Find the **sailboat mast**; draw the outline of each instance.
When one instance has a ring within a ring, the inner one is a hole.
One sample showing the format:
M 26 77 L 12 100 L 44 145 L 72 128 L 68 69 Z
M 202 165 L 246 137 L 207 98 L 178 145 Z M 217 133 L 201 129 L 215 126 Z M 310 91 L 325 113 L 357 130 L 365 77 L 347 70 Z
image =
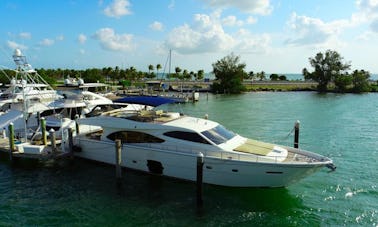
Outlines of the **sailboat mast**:
M 169 53 L 169 76 L 171 73 L 171 52 L 172 52 L 170 48 Z

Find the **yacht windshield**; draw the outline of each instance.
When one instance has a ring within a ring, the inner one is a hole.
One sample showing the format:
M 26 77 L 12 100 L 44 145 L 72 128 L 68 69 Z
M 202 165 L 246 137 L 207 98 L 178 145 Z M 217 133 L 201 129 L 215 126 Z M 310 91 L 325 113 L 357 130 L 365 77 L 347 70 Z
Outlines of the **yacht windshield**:
M 223 143 L 229 140 L 235 136 L 235 133 L 226 129 L 226 128 L 221 125 L 218 125 L 218 126 L 209 130 L 201 132 L 202 134 L 213 142 L 218 145 L 219 144 Z

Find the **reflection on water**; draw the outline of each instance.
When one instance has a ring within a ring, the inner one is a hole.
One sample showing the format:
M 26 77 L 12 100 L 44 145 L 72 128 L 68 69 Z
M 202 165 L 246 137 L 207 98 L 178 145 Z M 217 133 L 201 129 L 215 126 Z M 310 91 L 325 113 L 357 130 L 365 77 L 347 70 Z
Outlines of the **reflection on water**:
M 76 224 L 85 223 L 89 225 L 93 224 L 120 225 L 124 224 L 191 225 L 193 221 L 200 224 L 217 225 L 253 224 L 258 225 L 270 224 L 288 225 L 308 223 L 318 225 L 318 218 L 306 213 L 300 198 L 290 195 L 286 188 L 270 189 L 231 188 L 208 185 L 204 185 L 203 192 L 204 205 L 199 215 L 196 205 L 196 187 L 195 183 L 172 179 L 164 178 L 124 169 L 121 184 L 117 186 L 114 167 L 80 159 L 66 161 L 29 163 L 25 161 L 10 166 L 2 161 L 0 165 L 0 202 L 0 210 L 5 211 L 0 213 L 0 224 L 35 225 L 71 223 Z
M 196 207 L 196 185 L 192 183 L 171 179 L 162 178 L 124 169 L 121 187 L 117 187 L 114 167 L 77 159 L 70 161 L 42 163 L 21 162 L 12 166 L 5 160 L 9 157 L 5 154 L 0 164 L 0 226 L 51 226 L 55 225 L 118 226 L 122 225 L 133 226 L 147 225 L 158 226 L 164 225 L 181 226 L 203 225 L 210 226 L 323 226 L 378 226 L 377 174 L 378 118 L 376 114 L 378 109 L 378 94 L 373 93 L 360 95 L 344 94 L 328 94 L 320 95 L 310 92 L 266 92 L 229 96 L 210 96 L 206 102 L 206 94 L 202 94 L 200 103 L 167 107 L 192 115 L 201 117 L 208 113 L 210 119 L 221 122 L 226 127 L 240 134 L 270 142 L 280 141 L 284 136 L 288 141 L 287 145 L 292 145 L 292 136 L 287 136 L 297 119 L 301 121 L 300 147 L 331 157 L 339 168 L 333 173 L 322 170 L 298 183 L 287 188 L 268 189 L 227 188 L 208 185 L 204 185 L 203 191 L 204 207 L 199 213 Z

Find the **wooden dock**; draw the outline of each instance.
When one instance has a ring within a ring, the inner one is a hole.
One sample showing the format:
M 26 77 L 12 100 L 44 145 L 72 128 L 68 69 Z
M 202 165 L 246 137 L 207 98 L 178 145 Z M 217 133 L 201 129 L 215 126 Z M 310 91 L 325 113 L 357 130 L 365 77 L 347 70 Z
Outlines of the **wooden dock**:
M 62 152 L 62 150 L 58 146 L 55 152 L 52 148 L 51 143 L 49 143 L 46 146 L 40 145 L 42 149 L 40 153 L 28 153 L 21 151 L 18 149 L 19 145 L 26 145 L 21 143 L 16 143 L 16 147 L 15 151 L 11 152 L 10 153 L 9 138 L 0 138 L 0 152 L 9 154 L 9 158 L 12 159 L 13 157 L 22 158 L 33 159 L 46 160 L 55 159 L 59 159 L 72 156 L 70 152 Z M 30 144 L 30 146 L 34 146 L 32 145 Z

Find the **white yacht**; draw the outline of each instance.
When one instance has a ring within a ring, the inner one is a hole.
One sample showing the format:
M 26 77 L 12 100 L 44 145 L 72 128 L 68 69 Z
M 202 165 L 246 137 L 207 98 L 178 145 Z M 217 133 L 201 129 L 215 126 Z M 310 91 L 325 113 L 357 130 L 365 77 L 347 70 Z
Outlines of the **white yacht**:
M 116 109 L 91 117 L 79 119 L 80 126 L 94 129 L 78 135 L 74 138 L 75 146 L 80 147 L 80 151 L 74 154 L 80 157 L 110 164 L 115 164 L 115 140 L 119 138 L 122 142 L 122 157 L 121 166 L 154 174 L 192 181 L 196 181 L 196 163 L 197 157 L 200 153 L 204 156 L 203 183 L 234 187 L 283 187 L 295 182 L 319 170 L 323 167 L 335 168 L 331 159 L 315 153 L 299 149 L 267 143 L 243 137 L 227 129 L 218 123 L 207 119 L 196 118 L 173 112 L 167 112 L 160 110 L 143 110 L 135 111 Z
M 51 87 L 26 60 L 26 58 L 18 48 L 13 53 L 13 59 L 16 65 L 15 74 L 11 79 L 9 76 L 10 83 L 9 88 L 4 91 L 0 97 L 0 129 L 7 131 L 8 124 L 13 123 L 15 132 L 18 137 L 23 137 L 33 135 L 38 127 L 40 122 L 40 117 L 47 117 L 47 128 L 59 131 L 61 126 L 74 125 L 74 122 L 75 116 L 82 117 L 87 113 L 91 111 L 95 106 L 100 105 L 113 104 L 112 100 L 98 94 L 91 92 L 86 89 L 68 90 L 58 92 Z M 82 79 L 80 79 L 81 86 L 87 86 Z M 57 136 L 61 135 L 61 132 L 57 132 Z

